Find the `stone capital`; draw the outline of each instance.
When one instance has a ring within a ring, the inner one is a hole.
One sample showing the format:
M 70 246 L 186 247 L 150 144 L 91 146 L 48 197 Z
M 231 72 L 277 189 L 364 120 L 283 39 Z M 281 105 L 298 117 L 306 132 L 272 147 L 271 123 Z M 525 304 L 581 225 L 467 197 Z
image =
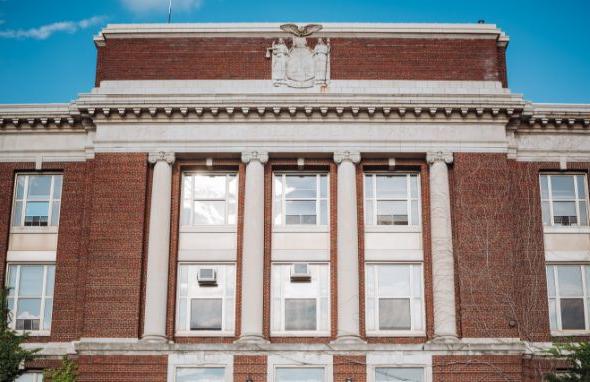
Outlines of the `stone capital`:
M 242 162 L 247 164 L 252 161 L 258 161 L 263 164 L 265 164 L 268 160 L 268 154 L 267 152 L 259 151 L 245 151 L 247 152 L 242 152 L 241 158 Z
M 148 162 L 154 164 L 158 162 L 159 161 L 164 161 L 170 165 L 174 163 L 175 161 L 175 154 L 172 152 L 158 151 L 160 152 L 150 152 L 148 156 Z
M 426 158 L 428 164 L 433 164 L 436 162 L 443 162 L 447 164 L 449 164 L 453 163 L 453 154 L 454 153 L 450 152 L 436 151 L 438 152 L 428 152 Z
M 334 159 L 335 163 L 339 164 L 347 160 L 351 161 L 354 165 L 360 162 L 361 158 L 360 153 L 355 151 L 336 151 L 338 152 L 334 152 Z

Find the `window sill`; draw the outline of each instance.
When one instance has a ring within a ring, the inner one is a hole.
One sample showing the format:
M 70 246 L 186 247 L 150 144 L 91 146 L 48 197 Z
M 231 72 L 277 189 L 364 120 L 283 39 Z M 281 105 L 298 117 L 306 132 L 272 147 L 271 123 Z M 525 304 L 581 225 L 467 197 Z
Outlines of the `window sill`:
M 15 331 L 18 335 L 22 335 L 27 334 L 29 338 L 30 337 L 46 337 L 50 336 L 50 331 L 33 331 L 19 330 L 15 330 Z
M 399 232 L 402 233 L 411 232 L 420 233 L 422 230 L 420 225 L 416 226 L 398 226 L 386 225 L 382 226 L 376 225 L 365 225 L 365 233 L 378 233 L 382 232 L 391 233 L 395 233 Z
M 367 337 L 425 337 L 426 333 L 422 331 L 367 331 L 366 334 Z
M 207 233 L 228 232 L 232 233 L 237 231 L 237 225 L 200 225 L 198 226 L 181 226 L 179 232 L 182 233 Z
M 273 225 L 273 233 L 289 233 L 293 232 L 300 233 L 328 233 L 330 230 L 328 225 L 313 226 L 313 225 L 306 226 L 306 225 L 281 226 L 280 226 Z
M 290 332 L 271 332 L 271 337 L 328 337 L 332 334 L 328 331 L 294 331 Z
M 54 226 L 40 227 L 12 227 L 11 225 L 10 229 L 10 233 L 13 234 L 57 234 L 58 232 L 58 227 Z
M 563 227 L 557 226 L 544 226 L 544 233 L 550 233 L 571 234 L 590 233 L 590 227 L 588 226 L 561 226 Z
M 176 338 L 177 337 L 234 337 L 236 333 L 232 332 L 210 331 L 180 331 L 175 333 Z
M 563 337 L 582 336 L 590 336 L 590 330 L 552 330 L 550 335 L 557 337 Z

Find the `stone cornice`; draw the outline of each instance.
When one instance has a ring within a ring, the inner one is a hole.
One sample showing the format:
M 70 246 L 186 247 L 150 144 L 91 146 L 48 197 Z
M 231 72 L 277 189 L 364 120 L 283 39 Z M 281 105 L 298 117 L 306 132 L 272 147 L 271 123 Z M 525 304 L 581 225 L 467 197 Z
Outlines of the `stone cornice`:
M 341 37 L 416 38 L 435 38 L 494 39 L 503 44 L 507 43 L 509 37 L 494 24 L 438 24 L 416 23 L 322 23 L 323 29 L 313 35 L 319 37 Z M 289 37 L 287 33 L 281 31 L 280 27 L 281 23 L 175 23 L 173 24 L 109 24 L 94 38 L 95 44 L 99 46 L 104 46 L 107 40 L 113 38 L 200 37 L 227 37 L 250 38 L 264 37 L 268 38 L 277 37 Z M 298 22 L 297 25 L 304 25 L 308 22 Z
M 0 105 L 0 131 L 5 130 L 9 130 L 11 127 L 17 130 L 25 130 L 29 128 L 37 128 L 63 130 L 77 130 L 84 131 L 84 129 L 92 127 L 92 120 L 82 115 L 74 102 L 67 104 L 32 104 L 10 105 Z

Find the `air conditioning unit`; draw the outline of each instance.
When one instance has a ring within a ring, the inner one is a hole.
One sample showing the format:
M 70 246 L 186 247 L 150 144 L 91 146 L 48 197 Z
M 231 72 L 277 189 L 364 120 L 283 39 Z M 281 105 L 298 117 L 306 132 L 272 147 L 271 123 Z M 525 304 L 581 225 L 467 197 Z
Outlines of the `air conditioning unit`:
M 309 264 L 305 263 L 294 263 L 291 267 L 291 282 L 307 282 L 311 281 L 311 274 Z
M 204 286 L 213 286 L 217 285 L 217 279 L 216 270 L 213 268 L 200 268 L 197 275 L 197 278 L 199 285 Z

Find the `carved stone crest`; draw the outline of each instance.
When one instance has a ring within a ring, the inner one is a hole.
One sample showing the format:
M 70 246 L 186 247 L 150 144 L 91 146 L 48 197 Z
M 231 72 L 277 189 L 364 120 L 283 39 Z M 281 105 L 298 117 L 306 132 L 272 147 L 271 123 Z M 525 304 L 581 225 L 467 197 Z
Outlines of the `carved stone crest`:
M 313 49 L 307 45 L 307 37 L 313 33 L 322 29 L 322 25 L 311 24 L 301 28 L 294 24 L 283 24 L 281 29 L 293 35 L 290 49 L 282 37 L 274 42 L 269 50 L 272 54 L 272 81 L 275 86 L 286 86 L 298 88 L 308 88 L 317 85 L 326 85 L 329 80 L 330 68 L 330 42 L 321 38 L 318 39 Z

